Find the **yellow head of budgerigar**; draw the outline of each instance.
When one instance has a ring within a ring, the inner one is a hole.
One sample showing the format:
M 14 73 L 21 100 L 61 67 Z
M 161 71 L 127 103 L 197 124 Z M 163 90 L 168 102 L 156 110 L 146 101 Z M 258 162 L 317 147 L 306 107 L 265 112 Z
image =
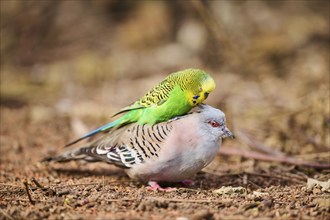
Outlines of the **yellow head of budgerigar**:
M 195 106 L 198 104 L 202 103 L 215 88 L 215 82 L 212 77 L 208 76 L 205 80 L 202 81 L 198 88 L 198 91 L 189 91 L 188 95 L 188 99 L 191 106 Z

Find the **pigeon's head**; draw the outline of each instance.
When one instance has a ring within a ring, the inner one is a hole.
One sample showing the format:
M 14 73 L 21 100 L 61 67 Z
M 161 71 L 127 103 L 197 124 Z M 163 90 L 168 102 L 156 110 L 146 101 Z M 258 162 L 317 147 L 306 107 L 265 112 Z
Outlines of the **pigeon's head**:
M 220 110 L 212 107 L 208 105 L 202 104 L 204 105 L 199 105 L 193 110 L 200 114 L 200 122 L 202 127 L 202 132 L 205 132 L 205 135 L 211 134 L 213 137 L 222 138 L 231 137 L 233 140 L 235 137 L 231 131 L 226 127 L 226 118 L 224 113 Z

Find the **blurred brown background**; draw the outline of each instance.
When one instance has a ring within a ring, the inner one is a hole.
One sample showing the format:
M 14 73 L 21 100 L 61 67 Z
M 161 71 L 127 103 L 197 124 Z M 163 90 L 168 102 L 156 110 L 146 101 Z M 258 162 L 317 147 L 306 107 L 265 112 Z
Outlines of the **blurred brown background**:
M 120 0 L 104 1 L 13 1 L 2 0 L 1 5 L 1 100 L 2 118 L 18 109 L 24 109 L 29 118 L 36 126 L 51 121 L 55 116 L 72 117 L 83 121 L 89 130 L 108 121 L 110 115 L 137 99 L 171 72 L 192 67 L 204 69 L 214 77 L 218 86 L 206 102 L 225 111 L 229 125 L 237 134 L 238 141 L 230 143 L 236 146 L 247 147 L 254 145 L 245 138 L 256 140 L 272 148 L 291 154 L 308 154 L 314 152 L 329 151 L 329 1 L 124 1 Z M 65 143 L 74 136 L 66 133 L 60 143 Z M 5 120 L 1 120 L 2 135 L 7 131 Z
M 329 13 L 329 0 L 247 1 L 217 1 L 195 0 L 189 1 L 93 0 L 0 0 L 1 19 L 0 160 L 0 219 L 247 219 L 329 219 L 330 144 Z M 209 166 L 195 176 L 196 185 L 191 187 L 182 186 L 174 193 L 153 192 L 147 190 L 144 184 L 132 181 L 119 169 L 107 164 L 84 164 L 80 163 L 58 164 L 39 163 L 43 157 L 60 153 L 66 143 L 111 120 L 110 116 L 120 109 L 136 100 L 171 72 L 191 67 L 206 70 L 214 77 L 218 86 L 205 102 L 226 112 L 228 127 L 236 134 L 237 140 L 225 140 L 219 154 Z

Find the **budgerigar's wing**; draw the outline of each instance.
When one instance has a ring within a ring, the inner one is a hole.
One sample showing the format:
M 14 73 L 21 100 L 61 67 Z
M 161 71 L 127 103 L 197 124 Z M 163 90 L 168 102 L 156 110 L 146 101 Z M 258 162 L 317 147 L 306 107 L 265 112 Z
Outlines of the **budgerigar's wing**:
M 113 116 L 115 116 L 132 110 L 139 109 L 147 108 L 153 106 L 159 106 L 166 102 L 169 96 L 175 85 L 174 81 L 167 78 L 164 80 L 155 87 L 152 89 L 137 101 L 131 105 L 128 106 L 123 108 Z
M 142 109 L 147 107 L 141 105 L 137 102 L 134 103 L 134 104 L 127 106 L 121 109 L 119 112 L 115 113 L 112 117 L 114 117 L 120 114 L 133 110 Z
M 172 130 L 172 122 L 164 122 L 152 126 L 148 125 L 130 124 L 101 136 L 100 138 L 87 147 L 83 147 L 72 151 L 69 151 L 58 157 L 52 159 L 56 161 L 61 162 L 80 159 L 88 161 L 102 161 L 125 168 L 131 167 L 135 164 L 142 163 L 149 158 L 153 157 L 157 157 L 162 144 L 166 139 Z
M 170 83 L 173 81 L 171 81 L 167 78 L 151 90 L 145 95 L 133 104 L 122 109 L 119 112 L 112 116 L 113 117 L 119 114 L 120 114 L 133 110 L 141 109 L 153 106 L 157 106 L 161 105 L 166 102 L 166 101 L 169 96 L 175 85 L 175 83 Z M 120 119 L 119 117 L 119 121 L 117 120 L 109 123 L 96 129 L 80 138 L 65 145 L 66 147 L 74 144 L 82 140 L 101 132 L 107 131 L 108 129 L 118 125 Z

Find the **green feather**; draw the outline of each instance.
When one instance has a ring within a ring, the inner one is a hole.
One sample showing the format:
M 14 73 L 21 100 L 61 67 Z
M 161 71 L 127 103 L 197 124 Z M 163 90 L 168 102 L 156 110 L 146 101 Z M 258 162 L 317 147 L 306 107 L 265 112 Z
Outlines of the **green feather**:
M 161 122 L 186 114 L 195 106 L 203 102 L 207 98 L 208 94 L 214 90 L 215 86 L 214 80 L 204 71 L 197 69 L 188 69 L 180 71 L 171 74 L 137 101 L 131 105 L 124 108 L 114 115 L 125 114 L 114 121 L 107 124 L 87 134 L 81 138 L 68 144 L 67 146 L 94 135 L 100 132 L 105 132 L 111 129 L 118 128 L 130 123 L 136 122 L 142 125 L 144 124 L 148 124 L 152 125 Z

